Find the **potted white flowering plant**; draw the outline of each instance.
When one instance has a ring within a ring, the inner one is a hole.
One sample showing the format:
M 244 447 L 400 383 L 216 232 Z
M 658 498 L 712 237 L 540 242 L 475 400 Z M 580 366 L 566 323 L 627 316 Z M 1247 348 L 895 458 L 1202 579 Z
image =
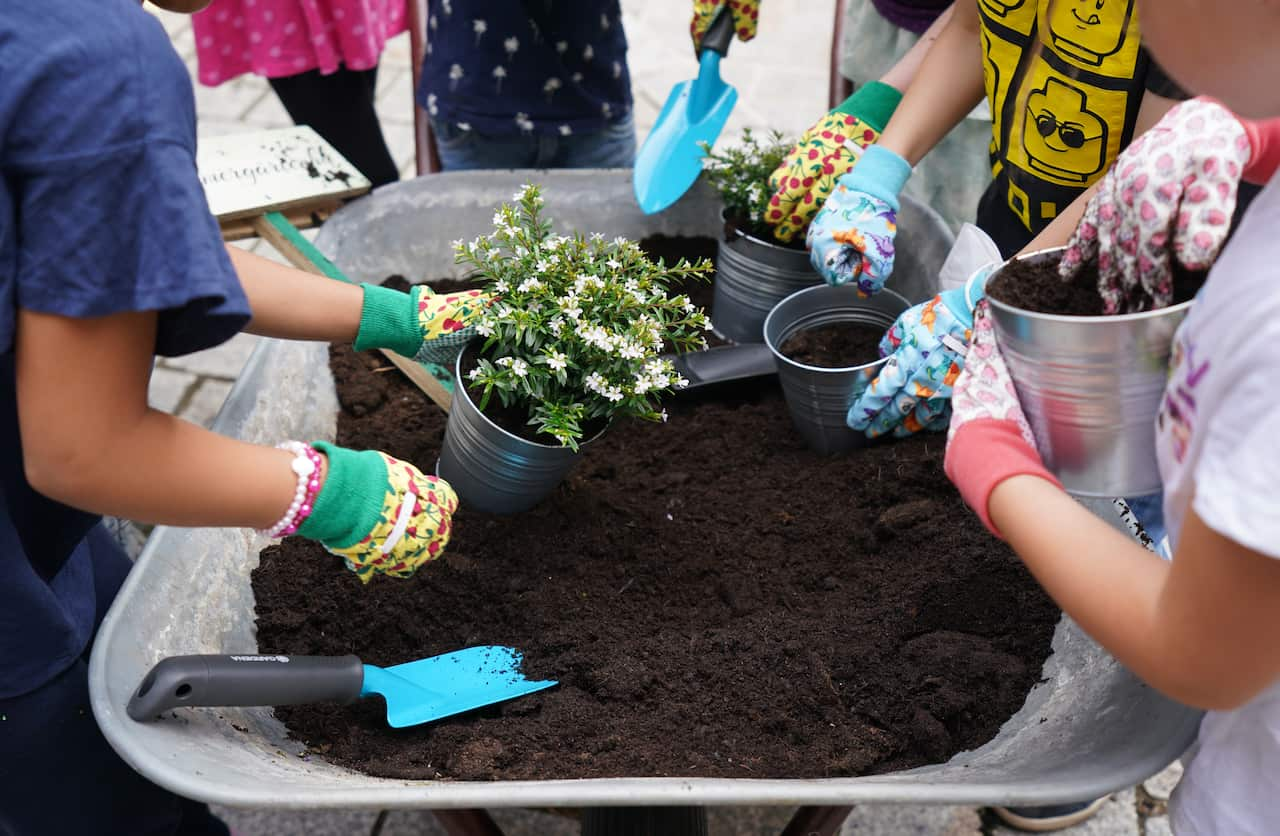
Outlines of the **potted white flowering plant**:
M 670 290 L 674 282 L 707 277 L 710 262 L 666 264 L 651 261 L 636 244 L 621 238 L 606 241 L 602 235 L 555 235 L 541 213 L 542 199 L 537 186 L 526 186 L 493 215 L 494 231 L 468 242 L 454 242 L 457 262 L 468 265 L 496 299 L 475 324 L 479 336 L 457 359 L 454 400 L 437 469 L 469 507 L 498 512 L 514 512 L 532 507 L 554 488 L 573 465 L 582 445 L 598 436 L 613 418 L 667 419 L 658 398 L 687 384 L 662 352 L 702 349 L 710 322 L 686 295 Z
M 737 342 L 762 342 L 764 320 L 773 306 L 793 292 L 822 282 L 810 263 L 802 237 L 788 245 L 776 241 L 764 220 L 772 194 L 767 180 L 790 152 L 793 143 L 774 130 L 761 140 L 748 127 L 737 144 L 715 151 L 704 145 L 704 173 L 711 186 L 718 191 L 722 199 L 725 235 L 718 245 L 712 314 L 718 336 Z

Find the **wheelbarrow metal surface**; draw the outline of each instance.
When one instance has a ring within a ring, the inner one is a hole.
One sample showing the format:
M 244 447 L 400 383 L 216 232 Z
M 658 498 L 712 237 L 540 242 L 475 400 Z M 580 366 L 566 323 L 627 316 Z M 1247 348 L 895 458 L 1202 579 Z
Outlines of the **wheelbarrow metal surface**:
M 134 686 L 161 656 L 191 653 L 256 653 L 250 574 L 266 541 L 247 530 L 157 528 L 97 635 L 90 668 L 93 711 L 108 740 L 133 767 L 155 782 L 187 797 L 245 808 L 436 808 L 627 805 L 837 804 L 883 802 L 978 804 L 1036 804 L 1093 798 L 1144 779 L 1178 756 L 1193 739 L 1201 716 L 1164 698 L 1137 680 L 1065 619 L 1059 624 L 1041 682 L 1031 691 L 1023 708 L 984 746 L 937 765 L 857 779 L 787 780 L 644 778 L 501 782 L 406 781 L 372 777 L 338 767 L 305 752 L 267 708 L 192 709 L 171 722 L 140 724 L 129 720 L 124 710 Z M 461 275 L 448 242 L 486 231 L 494 208 L 527 181 L 544 183 L 548 213 L 562 232 L 574 228 L 639 238 L 654 234 L 713 236 L 720 231 L 718 200 L 701 182 L 670 211 L 646 218 L 634 202 L 629 170 L 606 172 L 511 172 L 440 174 L 392 185 L 339 211 L 323 228 L 317 243 L 354 280 L 376 282 L 396 272 L 415 280 Z M 337 406 L 326 345 L 263 340 L 255 351 L 214 424 L 219 433 L 272 444 L 282 438 L 333 438 Z M 952 237 L 936 215 L 905 197 L 899 220 L 897 269 L 888 285 L 913 301 L 928 297 Z M 1096 510 L 1105 518 L 1115 517 L 1107 503 Z

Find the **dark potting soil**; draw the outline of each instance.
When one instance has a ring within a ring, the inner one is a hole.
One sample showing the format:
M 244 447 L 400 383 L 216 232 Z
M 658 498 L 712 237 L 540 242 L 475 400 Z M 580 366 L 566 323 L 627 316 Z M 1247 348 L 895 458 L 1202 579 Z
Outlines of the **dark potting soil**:
M 1058 259 L 1034 264 L 1024 261 L 1014 261 L 1006 265 L 987 285 L 987 294 L 1007 304 L 1026 310 L 1042 313 L 1077 316 L 1104 316 L 1102 296 L 1097 291 L 1098 277 L 1096 263 L 1087 264 L 1070 282 L 1064 282 L 1057 272 Z M 1203 271 L 1188 271 L 1175 263 L 1173 271 L 1174 285 L 1173 305 L 1193 298 L 1208 274 Z
M 884 327 L 852 322 L 838 322 L 810 329 L 801 330 L 788 337 L 779 347 L 780 352 L 791 359 L 804 364 L 826 368 L 841 368 L 860 365 L 878 360 L 880 356 L 878 346 L 886 331 Z
M 1059 614 L 1007 547 L 986 534 L 941 471 L 944 440 L 936 434 L 877 446 L 843 457 L 817 457 L 799 442 L 776 384 L 758 382 L 670 399 L 670 423 L 617 422 L 551 497 L 529 513 L 501 518 L 460 508 L 446 555 L 408 579 L 376 578 L 366 586 L 315 543 L 293 537 L 264 550 L 253 576 L 259 645 L 264 653 L 356 654 L 370 664 L 389 665 L 478 644 L 506 644 L 524 651 L 526 675 L 560 680 L 557 688 L 422 727 L 390 730 L 381 699 L 281 708 L 276 713 L 315 756 L 372 774 L 394 778 L 476 780 L 627 776 L 826 777 L 878 773 L 940 761 L 991 738 L 1038 679 Z M 444 432 L 445 415 L 379 357 L 335 345 L 330 360 L 339 393 L 338 444 L 382 450 L 432 472 Z

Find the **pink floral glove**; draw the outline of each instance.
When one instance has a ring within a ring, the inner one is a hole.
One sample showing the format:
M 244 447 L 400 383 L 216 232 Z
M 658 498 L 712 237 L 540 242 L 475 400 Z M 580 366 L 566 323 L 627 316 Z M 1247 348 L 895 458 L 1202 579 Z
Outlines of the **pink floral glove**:
M 1020 405 L 1014 384 L 996 342 L 988 303 L 984 298 L 976 307 L 971 343 L 966 355 L 964 368 L 953 387 L 951 420 L 943 469 L 969 505 L 993 534 L 1000 536 L 988 513 L 989 496 L 998 484 L 1015 475 L 1036 475 L 1061 487 L 1057 479 L 1046 469 L 1036 448 L 1034 437 Z
M 1070 241 L 1059 268 L 1064 280 L 1072 277 L 1096 258 L 1105 313 L 1127 313 L 1168 306 L 1173 298 L 1172 259 L 1187 270 L 1205 270 L 1213 263 L 1227 236 L 1236 202 L 1238 184 L 1251 157 L 1251 145 L 1244 126 L 1227 108 L 1207 99 L 1194 99 L 1175 106 L 1151 129 L 1134 140 L 1118 157 L 1100 183 Z

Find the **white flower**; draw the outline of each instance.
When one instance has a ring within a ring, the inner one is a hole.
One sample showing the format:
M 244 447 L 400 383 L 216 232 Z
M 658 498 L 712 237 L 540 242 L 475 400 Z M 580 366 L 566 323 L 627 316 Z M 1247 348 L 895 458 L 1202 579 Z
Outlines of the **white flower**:
M 691 313 L 695 311 L 696 307 L 688 297 L 685 297 L 685 301 L 684 301 L 682 306 L 685 311 Z
M 592 232 L 589 239 L 593 242 L 602 242 L 604 237 L 602 233 L 598 232 Z
M 507 280 L 501 279 L 494 283 L 493 288 L 498 293 L 507 293 L 510 289 L 510 285 Z
M 496 365 L 504 367 L 510 367 L 513 363 L 513 358 L 509 357 L 501 357 L 495 361 Z
M 606 266 L 607 266 L 611 269 L 616 270 L 620 269 L 622 265 L 617 259 L 611 258 L 606 262 Z
M 539 259 L 535 264 L 535 270 L 540 274 L 545 274 L 551 266 L 547 260 Z
M 567 364 L 567 356 L 560 352 L 552 350 L 546 356 L 547 365 L 554 370 L 562 370 L 566 368 Z
M 478 245 L 476 241 L 473 240 L 467 244 L 467 249 L 470 254 L 475 255 L 478 249 Z
M 481 374 L 481 370 L 478 368 L 473 368 L 468 374 L 469 379 L 474 381 L 478 379 Z
M 616 247 L 621 247 L 628 243 L 628 239 L 619 235 L 612 240 L 612 244 Z
M 612 402 L 617 402 L 623 399 L 624 395 L 621 389 L 616 386 L 612 386 L 602 393 L 606 398 Z
M 547 324 L 553 335 L 560 336 L 565 321 L 559 317 L 555 317 Z
M 685 388 L 689 386 L 689 381 L 685 378 L 681 376 L 676 376 L 674 383 L 675 388 L 681 389 Z
M 492 220 L 492 226 L 499 227 L 504 225 L 506 221 L 504 214 L 501 210 L 496 210 Z
M 517 289 L 520 292 L 527 292 L 541 288 L 542 284 L 536 277 L 530 277 L 521 282 Z
M 645 354 L 643 345 L 631 340 L 625 340 L 620 346 L 618 350 L 619 355 L 626 359 L 641 359 Z
M 486 337 L 492 336 L 495 330 L 492 323 L 487 320 L 483 320 L 476 325 L 476 332 L 480 335 Z
M 607 387 L 608 381 L 601 375 L 597 372 L 591 372 L 584 382 L 584 386 L 590 391 L 603 394 L 603 390 Z
M 526 377 L 528 370 L 528 365 L 525 360 L 518 358 L 511 363 L 511 369 L 513 373 L 519 377 Z

